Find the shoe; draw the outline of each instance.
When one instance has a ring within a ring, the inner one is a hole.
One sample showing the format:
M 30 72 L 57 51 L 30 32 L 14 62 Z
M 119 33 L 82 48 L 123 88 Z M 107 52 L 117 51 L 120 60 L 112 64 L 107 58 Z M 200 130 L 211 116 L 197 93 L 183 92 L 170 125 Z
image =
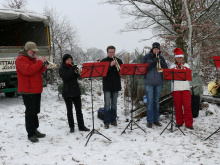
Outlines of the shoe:
M 84 126 L 84 127 L 78 130 L 82 131 L 90 131 L 90 129 L 89 129 Z
M 28 137 L 28 140 L 34 143 L 39 142 L 38 138 L 37 137 L 33 135 L 34 136 Z
M 116 126 L 117 126 L 117 122 L 115 121 L 116 122 L 112 122 L 111 125 Z
M 154 126 L 155 125 L 159 127 L 162 127 L 162 124 L 159 122 L 154 122 Z
M 152 128 L 152 123 L 147 123 L 147 127 L 150 128 Z
M 109 129 L 109 124 L 105 124 L 104 128 L 107 129 Z
M 74 133 L 74 127 L 73 127 L 71 128 L 70 129 L 70 133 Z
M 43 138 L 47 135 L 46 134 L 40 133 L 37 129 L 34 134 L 37 138 Z
M 178 127 L 178 128 L 182 126 L 183 125 L 177 124 L 176 123 L 176 127 Z
M 194 127 L 192 126 L 188 127 L 185 127 L 192 130 L 194 130 Z

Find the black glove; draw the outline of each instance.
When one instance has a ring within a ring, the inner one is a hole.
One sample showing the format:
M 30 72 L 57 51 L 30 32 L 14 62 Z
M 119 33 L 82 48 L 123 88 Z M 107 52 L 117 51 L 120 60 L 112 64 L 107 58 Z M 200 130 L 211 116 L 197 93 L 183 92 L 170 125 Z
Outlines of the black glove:
M 157 63 L 159 60 L 158 56 L 157 58 L 156 56 L 153 61 L 153 63 Z

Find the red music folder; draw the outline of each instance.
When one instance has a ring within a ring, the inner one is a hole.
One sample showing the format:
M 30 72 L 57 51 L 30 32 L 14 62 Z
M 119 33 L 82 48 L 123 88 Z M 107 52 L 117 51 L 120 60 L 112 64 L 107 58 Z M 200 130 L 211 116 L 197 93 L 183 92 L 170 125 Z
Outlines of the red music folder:
M 94 62 L 92 63 L 83 63 L 82 71 L 81 72 L 80 77 L 83 78 L 98 77 L 105 77 L 107 74 L 108 69 L 110 62 Z
M 215 65 L 217 70 L 220 71 L 220 56 L 213 56 L 213 61 L 214 59 Z
M 120 75 L 142 75 L 146 74 L 148 65 L 150 64 L 147 63 L 142 63 L 138 64 L 122 64 L 121 67 L 120 71 Z
M 175 80 L 188 81 L 192 81 L 192 73 L 191 69 L 187 68 L 188 69 L 163 69 L 164 79 L 165 80 Z

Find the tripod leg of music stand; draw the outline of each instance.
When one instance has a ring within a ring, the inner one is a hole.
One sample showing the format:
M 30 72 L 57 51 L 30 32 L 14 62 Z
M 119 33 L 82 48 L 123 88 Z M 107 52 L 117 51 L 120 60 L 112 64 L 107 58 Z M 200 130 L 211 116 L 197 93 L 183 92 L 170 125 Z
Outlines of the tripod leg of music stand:
M 128 124 L 121 134 L 121 136 L 124 132 L 125 134 L 125 131 L 129 126 L 130 125 L 132 120 L 130 120 L 129 124 Z
M 146 133 L 146 131 L 142 128 L 134 121 L 133 121 L 138 127 Z
M 179 128 L 181 127 L 177 127 L 182 133 L 185 137 L 185 135 L 184 132 Z M 173 122 L 176 124 L 174 121 Z
M 93 130 L 85 137 L 88 137 L 89 135 L 89 137 L 85 145 L 86 146 L 89 141 L 91 137 L 94 133 L 94 130 Z
M 104 135 L 99 132 L 96 130 L 95 130 L 97 134 L 101 135 L 110 141 L 112 141 Z
M 220 129 L 220 127 L 208 137 L 205 139 L 205 141 L 210 138 L 210 137 L 216 133 L 218 133 Z
M 164 129 L 161 133 L 160 135 L 162 135 L 162 134 L 167 128 L 171 123 L 172 121 L 169 122 L 169 123 Z

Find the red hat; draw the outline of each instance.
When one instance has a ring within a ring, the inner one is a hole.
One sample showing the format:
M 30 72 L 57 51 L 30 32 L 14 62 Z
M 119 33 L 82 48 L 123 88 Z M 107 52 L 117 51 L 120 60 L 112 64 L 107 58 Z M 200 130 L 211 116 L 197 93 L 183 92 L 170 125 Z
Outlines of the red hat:
M 177 48 L 174 50 L 175 58 L 180 57 L 184 57 L 183 52 L 180 48 Z

